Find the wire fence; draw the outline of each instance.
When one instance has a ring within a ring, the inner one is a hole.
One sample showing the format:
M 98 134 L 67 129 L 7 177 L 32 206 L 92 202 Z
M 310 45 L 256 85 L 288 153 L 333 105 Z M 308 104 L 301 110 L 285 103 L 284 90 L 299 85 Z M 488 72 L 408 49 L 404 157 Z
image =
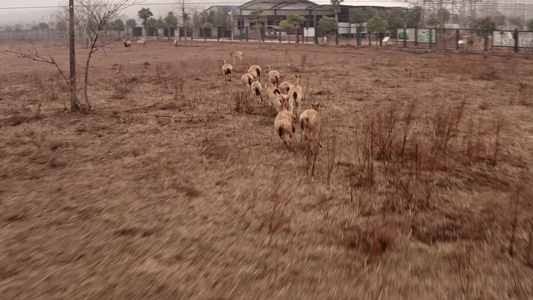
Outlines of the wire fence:
M 533 32 L 502 30 L 487 32 L 470 29 L 405 28 L 399 28 L 393 32 L 377 33 L 359 32 L 356 26 L 340 26 L 338 32 L 330 32 L 317 28 L 299 28 L 298 30 L 282 31 L 272 27 L 262 28 L 236 27 L 232 29 L 218 28 L 210 28 L 190 30 L 179 28 L 163 29 L 151 28 L 144 29 L 140 27 L 130 28 L 124 31 L 106 31 L 103 38 L 110 40 L 119 40 L 126 39 L 137 40 L 143 38 L 150 40 L 161 40 L 176 39 L 182 41 L 221 41 L 280 43 L 294 43 L 364 47 L 379 47 L 421 49 L 435 49 L 476 52 L 477 51 L 533 53 Z M 0 31 L 0 40 L 4 41 L 17 40 L 67 40 L 66 32 L 52 29 L 40 30 Z

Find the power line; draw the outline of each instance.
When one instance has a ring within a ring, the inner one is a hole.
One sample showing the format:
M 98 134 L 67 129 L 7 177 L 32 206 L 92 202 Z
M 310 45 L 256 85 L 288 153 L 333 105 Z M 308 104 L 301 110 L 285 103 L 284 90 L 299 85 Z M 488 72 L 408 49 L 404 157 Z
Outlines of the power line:
M 61 8 L 65 8 L 69 7 L 66 5 L 60 6 L 62 5 L 52 5 L 48 6 L 31 6 L 9 7 L 0 7 L 0 10 L 15 10 L 36 9 L 48 9 Z M 186 5 L 196 5 L 200 4 L 207 5 L 240 5 L 245 2 L 229 2 L 223 1 L 225 2 L 187 2 Z M 143 6 L 147 7 L 151 6 L 174 5 L 180 5 L 175 2 L 162 2 L 160 3 L 136 3 L 131 6 Z

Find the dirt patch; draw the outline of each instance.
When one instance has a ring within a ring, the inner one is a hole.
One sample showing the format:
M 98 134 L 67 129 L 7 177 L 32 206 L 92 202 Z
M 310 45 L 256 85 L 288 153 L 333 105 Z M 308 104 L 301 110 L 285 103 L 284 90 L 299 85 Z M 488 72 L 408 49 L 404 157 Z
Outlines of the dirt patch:
M 531 86 L 533 62 L 521 56 L 510 58 L 487 55 L 430 52 L 416 53 L 378 49 L 229 43 L 182 43 L 176 48 L 155 40 L 144 47 L 115 47 L 95 54 L 91 68 L 89 95 L 94 108 L 86 116 L 67 112 L 69 93 L 54 67 L 20 59 L 10 54 L 0 56 L 2 84 L 0 88 L 0 237 L 0 294 L 7 298 L 252 298 L 451 299 L 460 298 L 503 299 L 532 297 L 531 241 L 530 168 L 533 158 Z M 242 66 L 237 62 L 233 80 L 225 86 L 219 63 L 232 51 L 244 51 L 244 63 L 271 65 L 290 80 L 301 73 L 304 93 L 303 111 L 319 101 L 322 118 L 321 147 L 301 144 L 300 125 L 296 125 L 296 152 L 289 152 L 273 128 L 276 111 L 266 104 L 253 104 L 240 80 Z M 67 50 L 61 46 L 46 45 L 63 69 L 68 63 Z M 77 58 L 82 60 L 87 51 L 79 48 Z M 14 46 L 4 44 L 0 50 Z

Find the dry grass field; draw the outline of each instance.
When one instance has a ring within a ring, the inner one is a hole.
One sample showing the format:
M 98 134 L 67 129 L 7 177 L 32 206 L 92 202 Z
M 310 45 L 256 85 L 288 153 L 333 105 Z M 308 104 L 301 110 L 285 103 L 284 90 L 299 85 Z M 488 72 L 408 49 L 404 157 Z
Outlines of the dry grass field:
M 184 42 L 176 49 L 163 42 L 151 42 L 145 47 L 124 48 L 118 41 L 113 48 L 97 52 L 92 61 L 89 91 L 92 109 L 88 114 L 67 113 L 68 88 L 54 66 L 23 59 L 7 51 L 30 48 L 30 44 L 0 44 L 0 299 L 399 299 L 533 299 L 533 214 L 531 165 L 533 161 L 533 60 L 525 56 L 472 55 L 459 53 L 412 53 L 384 49 L 311 46 Z M 301 144 L 291 153 L 274 132 L 275 111 L 267 105 L 247 104 L 240 63 L 236 63 L 232 82 L 225 85 L 220 67 L 231 51 L 244 51 L 244 61 L 263 66 L 271 64 L 292 82 L 295 74 L 301 74 L 305 97 L 303 108 L 310 109 L 312 101 L 321 103 L 323 149 Z M 67 46 L 59 42 L 35 45 L 40 54 L 51 53 L 66 72 L 68 68 Z M 86 50 L 78 49 L 80 83 Z

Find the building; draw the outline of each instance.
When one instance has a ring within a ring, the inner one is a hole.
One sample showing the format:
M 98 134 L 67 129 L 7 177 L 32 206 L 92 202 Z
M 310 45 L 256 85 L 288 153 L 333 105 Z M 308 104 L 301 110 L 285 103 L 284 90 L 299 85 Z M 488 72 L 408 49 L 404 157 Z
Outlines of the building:
M 289 14 L 297 14 L 305 18 L 304 28 L 314 31 L 319 20 L 325 16 L 334 17 L 334 11 L 329 0 L 291 0 L 287 1 L 271 0 L 251 0 L 239 6 L 226 6 L 220 5 L 212 6 L 200 13 L 204 16 L 212 15 L 223 11 L 232 16 L 235 27 L 232 33 L 235 38 L 239 39 L 249 35 L 253 38 L 258 38 L 260 33 L 257 29 L 251 22 L 250 14 L 258 8 L 262 8 L 267 19 L 264 30 L 264 36 L 276 39 L 279 33 L 278 26 L 280 22 L 286 19 Z M 373 7 L 378 9 L 399 8 L 408 9 L 413 6 L 411 3 L 400 0 L 345 0 L 341 5 L 341 10 L 338 16 L 339 22 L 339 34 L 355 33 L 355 27 L 351 28 L 349 24 L 349 10 L 356 7 Z M 227 37 L 227 33 L 223 33 L 222 37 Z M 208 37 L 213 36 L 209 30 Z M 221 35 L 220 29 L 217 29 Z M 283 31 L 282 35 L 286 35 Z
M 239 31 L 245 28 L 250 28 L 250 13 L 259 7 L 263 8 L 264 12 L 267 17 L 267 36 L 269 30 L 277 28 L 280 22 L 286 19 L 289 14 L 295 13 L 306 18 L 303 26 L 307 28 L 315 28 L 319 20 L 324 16 L 334 16 L 334 12 L 329 0 L 291 0 L 287 1 L 269 0 L 253 0 L 238 6 L 239 14 L 233 17 L 238 26 Z M 399 0 L 380 0 L 376 1 L 368 0 L 345 0 L 341 5 L 341 11 L 338 16 L 339 22 L 339 33 L 343 34 L 348 33 L 349 23 L 349 10 L 356 7 L 372 7 L 380 9 L 395 8 L 401 8 L 408 9 L 412 7 L 412 4 Z

